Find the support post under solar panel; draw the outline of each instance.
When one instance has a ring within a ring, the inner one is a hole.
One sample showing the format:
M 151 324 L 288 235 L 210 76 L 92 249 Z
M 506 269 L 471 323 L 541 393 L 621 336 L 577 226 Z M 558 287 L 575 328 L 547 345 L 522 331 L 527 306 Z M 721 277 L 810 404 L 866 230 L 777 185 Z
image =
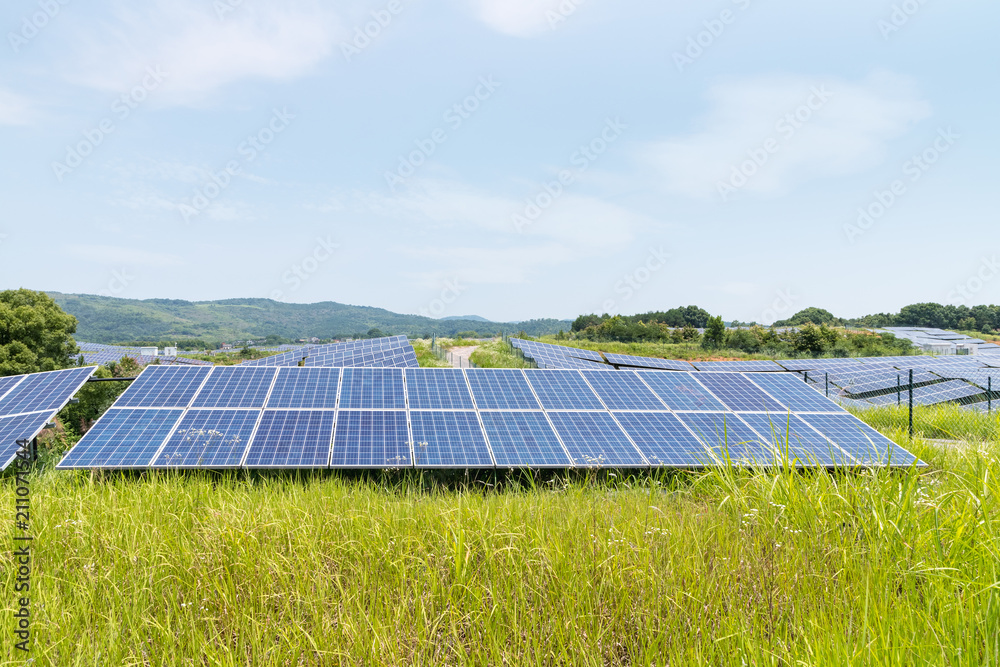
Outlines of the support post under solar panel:
M 911 441 L 913 437 L 913 371 L 911 368 L 909 371 L 909 434 Z
M 987 403 L 988 401 L 988 414 L 991 414 L 992 398 L 992 378 L 990 375 L 988 378 L 988 392 L 987 394 L 988 398 Z
M 897 373 L 897 407 L 901 406 L 901 376 Z
M 829 374 L 827 371 L 825 374 L 825 395 L 828 399 L 829 395 Z

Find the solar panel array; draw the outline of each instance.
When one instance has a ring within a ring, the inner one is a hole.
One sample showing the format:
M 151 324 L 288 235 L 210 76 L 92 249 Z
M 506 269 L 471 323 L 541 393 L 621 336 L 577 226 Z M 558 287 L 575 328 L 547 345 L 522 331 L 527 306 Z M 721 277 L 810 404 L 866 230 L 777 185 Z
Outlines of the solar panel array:
M 786 457 L 792 465 L 911 465 L 916 459 L 790 374 L 758 374 L 648 371 L 383 368 L 234 367 L 207 368 L 149 367 L 60 462 L 59 468 L 304 468 L 503 467 L 697 467 L 722 464 L 772 465 Z
M 118 346 L 79 342 L 80 354 L 73 357 L 76 362 L 82 358 L 84 364 L 89 365 L 93 364 L 102 365 L 118 362 L 125 357 L 130 357 L 134 359 L 141 365 L 148 365 L 156 363 L 163 365 L 200 365 L 211 366 L 211 362 L 178 356 L 160 356 L 142 355 L 139 347 Z
M 17 441 L 36 437 L 43 428 L 69 401 L 95 371 L 95 367 L 81 367 L 63 370 L 14 376 L 0 377 L 0 469 L 5 469 L 14 459 L 18 450 Z
M 240 366 L 255 366 L 282 367 L 302 365 L 308 367 L 387 367 L 414 368 L 419 367 L 414 349 L 405 335 L 311 346 L 260 359 L 243 362 Z

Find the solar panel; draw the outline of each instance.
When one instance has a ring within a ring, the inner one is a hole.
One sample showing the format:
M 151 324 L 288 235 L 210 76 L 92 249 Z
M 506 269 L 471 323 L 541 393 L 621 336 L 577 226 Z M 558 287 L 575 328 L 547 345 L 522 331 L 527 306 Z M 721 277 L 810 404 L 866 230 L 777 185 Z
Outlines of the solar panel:
M 431 409 L 435 410 L 452 409 L 474 409 L 471 393 L 462 370 L 438 368 L 422 368 L 420 369 L 406 369 L 405 374 L 409 407 L 413 409 Z
M 793 412 L 839 412 L 840 408 L 823 394 L 796 377 L 788 374 L 775 373 L 749 375 L 749 379 L 783 404 L 791 408 Z
M 767 447 L 761 442 L 761 437 L 736 415 L 721 413 L 679 413 L 679 417 L 699 438 L 710 450 L 710 456 L 714 457 L 713 464 L 730 462 L 735 465 L 746 465 L 750 464 L 769 465 L 774 462 L 774 457 Z
M 645 372 L 639 371 L 638 375 L 669 408 L 677 410 L 723 411 L 727 408 L 703 386 L 695 380 L 693 374 L 685 373 L 671 373 Z
M 203 387 L 198 393 L 190 406 L 194 407 L 223 408 L 262 408 L 267 400 L 267 396 L 277 372 L 274 368 L 231 366 L 229 367 L 214 367 Z
M 843 413 L 834 415 L 814 414 L 803 415 L 801 419 L 832 440 L 843 450 L 863 465 L 881 465 L 908 466 L 916 461 L 915 457 L 852 415 Z
M 57 468 L 134 468 L 148 466 L 156 453 L 184 412 L 179 409 L 140 409 L 111 407 L 94 425 L 62 460 Z
M 617 366 L 621 366 L 637 368 L 653 368 L 666 370 L 689 371 L 695 370 L 689 362 L 677 360 L 672 360 L 638 356 L 606 353 L 605 356 L 610 364 Z
M 695 377 L 727 406 L 734 411 L 754 411 L 787 412 L 788 408 L 770 397 L 744 377 L 735 373 L 699 373 Z
M 374 409 L 378 410 L 395 409 L 406 409 L 406 404 L 403 386 L 403 372 L 399 369 L 375 368 L 344 368 L 339 409 Z
M 739 417 L 746 422 L 771 445 L 778 461 L 785 461 L 794 466 L 816 466 L 855 465 L 856 461 L 795 415 L 743 414 Z
M 412 466 L 412 461 L 406 411 L 339 410 L 331 455 L 331 467 L 395 468 Z
M 482 412 L 481 417 L 498 467 L 568 467 L 572 465 L 569 458 L 543 412 Z
M 258 427 L 245 458 L 244 466 L 252 467 L 315 468 L 328 466 L 335 421 L 334 412 L 327 410 L 264 410 Z
M 556 431 L 569 453 L 574 465 L 581 467 L 645 467 L 649 464 L 610 415 L 605 412 L 552 412 L 549 416 Z
M 626 371 L 611 373 L 604 371 L 582 371 L 584 377 L 598 395 L 602 402 L 611 410 L 665 410 L 666 406 L 657 397 L 639 378 L 634 372 Z
M 213 369 L 206 367 L 183 367 L 149 366 L 129 386 L 116 402 L 115 407 L 187 407 L 195 394 Z
M 416 467 L 493 467 L 494 464 L 482 428 L 474 411 L 415 411 L 410 413 Z
M 24 379 L 25 375 L 16 375 L 14 376 L 10 376 L 0 377 L 0 400 L 16 385 Z
M 339 386 L 341 370 L 337 368 L 316 368 L 282 367 L 277 370 L 277 378 L 267 402 L 267 407 L 272 408 L 332 409 L 336 407 L 337 394 Z
M 468 369 L 465 373 L 472 390 L 476 405 L 481 410 L 538 410 L 540 406 L 531 389 L 522 371 L 515 369 Z
M 188 410 L 178 426 L 152 464 L 155 467 L 194 467 L 221 468 L 236 467 L 240 464 L 260 414 L 259 410 L 229 410 L 212 409 L 208 410 Z
M 543 407 L 548 410 L 602 410 L 603 406 L 597 396 L 590 388 L 578 371 L 562 370 L 530 370 L 525 372 L 529 382 L 534 390 Z
M 697 371 L 728 372 L 756 372 L 779 371 L 786 370 L 774 362 L 765 360 L 748 360 L 744 361 L 700 361 L 692 362 Z
M 0 415 L 12 415 L 21 413 L 43 411 L 54 411 L 60 409 L 95 371 L 94 367 L 80 367 L 71 369 L 29 374 L 9 390 L 0 402 Z
M 909 385 L 909 373 L 896 370 L 891 370 L 871 376 L 854 377 L 848 380 L 842 377 L 832 378 L 830 379 L 856 397 L 863 394 L 887 390 L 896 388 L 900 383 L 904 386 Z M 938 380 L 938 377 L 928 372 L 914 372 L 913 381 L 915 385 Z
M 51 411 L 45 411 L 11 416 L 0 417 L 0 463 L 4 469 L 15 460 L 19 448 L 17 440 L 31 440 L 36 437 L 51 417 Z
M 664 412 L 616 412 L 615 416 L 625 432 L 637 446 L 645 458 L 654 466 L 668 466 L 697 467 L 707 464 L 710 460 L 704 445 L 680 420 L 676 415 Z

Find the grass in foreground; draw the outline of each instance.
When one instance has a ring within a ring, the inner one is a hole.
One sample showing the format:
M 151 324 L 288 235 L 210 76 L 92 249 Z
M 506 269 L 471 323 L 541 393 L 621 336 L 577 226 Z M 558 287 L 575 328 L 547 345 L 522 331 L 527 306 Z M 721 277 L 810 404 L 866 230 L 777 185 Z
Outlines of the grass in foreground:
M 159 474 L 99 480 L 44 468 L 32 475 L 34 664 L 213 665 L 587 664 L 598 665 L 701 664 L 996 664 L 1000 656 L 1000 534 L 998 445 L 995 440 L 976 447 L 935 449 L 918 440 L 911 449 L 933 467 L 930 472 L 815 473 L 724 471 L 627 480 L 610 474 L 530 485 L 443 487 L 410 473 L 379 476 Z M 12 622 L 14 564 L 9 547 L 1 557 L 8 628 Z M 0 491 L 13 500 L 13 479 L 5 476 Z M 7 661 L 18 660 L 7 642 Z

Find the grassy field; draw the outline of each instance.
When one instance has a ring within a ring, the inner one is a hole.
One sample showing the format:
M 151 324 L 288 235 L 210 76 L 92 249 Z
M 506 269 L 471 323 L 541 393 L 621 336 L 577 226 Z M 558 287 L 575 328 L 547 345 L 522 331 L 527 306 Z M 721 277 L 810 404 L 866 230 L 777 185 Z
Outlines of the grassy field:
M 723 471 L 631 477 L 621 473 L 512 479 L 451 480 L 398 472 L 371 476 L 332 474 L 162 474 L 99 477 L 53 471 L 54 451 L 32 475 L 34 665 L 421 665 L 898 664 L 996 664 L 1000 657 L 1000 481 L 996 419 L 987 417 L 968 433 L 977 444 L 958 448 L 900 441 L 931 464 L 928 470 L 825 473 Z M 956 435 L 954 412 L 918 411 L 918 433 Z M 14 565 L 10 547 L 2 555 L 7 628 L 12 627 Z M 906 417 L 886 410 L 871 419 L 897 437 Z M 0 485 L 12 508 L 15 484 L 8 473 Z M 6 642 L 4 664 L 24 664 Z

